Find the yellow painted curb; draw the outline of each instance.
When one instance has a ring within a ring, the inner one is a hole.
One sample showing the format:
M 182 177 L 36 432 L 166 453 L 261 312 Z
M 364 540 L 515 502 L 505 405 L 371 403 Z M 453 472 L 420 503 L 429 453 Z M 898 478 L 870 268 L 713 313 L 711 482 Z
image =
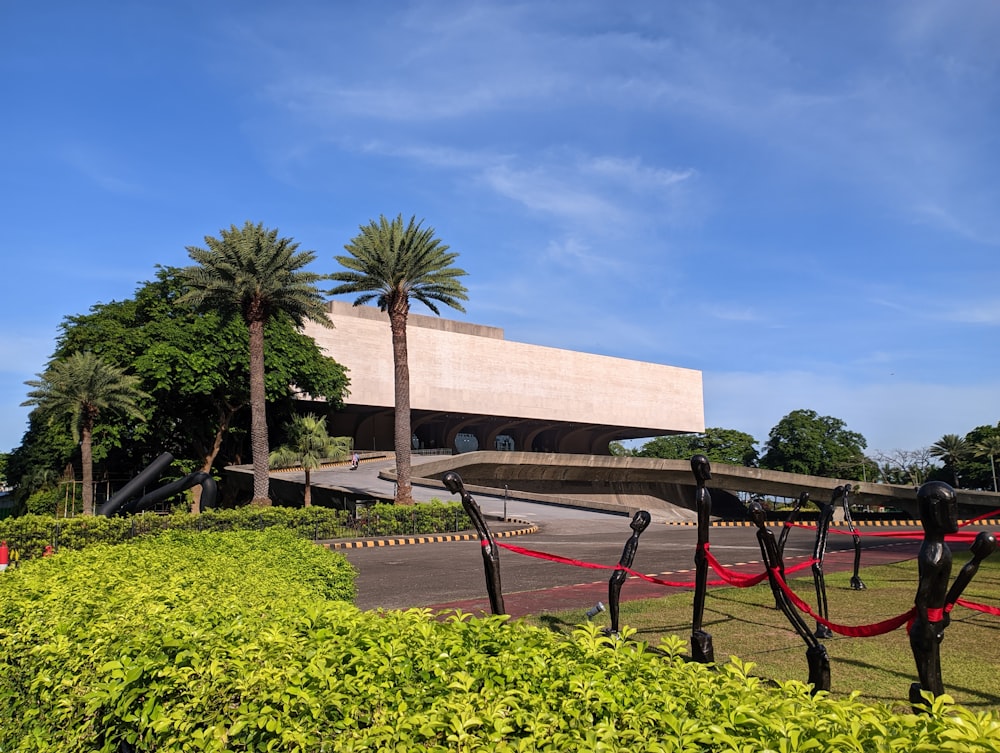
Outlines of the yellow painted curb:
M 321 545 L 330 550 L 343 549 L 353 549 L 411 545 L 420 544 L 478 540 L 478 534 L 470 533 L 466 534 L 443 534 L 422 536 L 394 537 L 378 538 L 326 543 Z M 526 528 L 494 533 L 494 538 L 506 538 L 531 534 L 538 531 L 538 527 L 532 524 Z

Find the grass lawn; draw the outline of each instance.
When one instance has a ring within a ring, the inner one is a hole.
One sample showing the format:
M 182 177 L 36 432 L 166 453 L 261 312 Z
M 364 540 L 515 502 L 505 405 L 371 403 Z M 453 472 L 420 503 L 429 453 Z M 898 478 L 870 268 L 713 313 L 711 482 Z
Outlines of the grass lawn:
M 709 590 L 703 628 L 712 634 L 716 659 L 721 662 L 733 655 L 756 664 L 755 673 L 765 679 L 807 679 L 806 646 L 776 606 L 767 582 L 751 588 L 717 588 Z M 887 634 L 868 638 L 835 637 L 824 641 L 831 660 L 831 695 L 841 698 L 856 690 L 867 702 L 888 704 L 900 712 L 910 708 L 907 699 L 910 683 L 917 680 L 916 669 L 904 627 Z M 1000 711 L 1000 618 L 956 605 L 941 647 L 943 680 L 946 691 L 958 703 L 970 709 Z M 861 574 L 868 590 L 854 592 L 849 586 L 850 572 L 830 573 L 826 578 L 830 621 L 849 626 L 879 622 L 907 611 L 912 606 L 917 582 L 917 562 L 912 561 L 864 569 Z M 621 603 L 621 623 L 637 630 L 634 638 L 656 647 L 662 636 L 675 635 L 689 642 L 693 595 L 691 591 L 659 598 Z M 1000 604 L 1000 554 L 985 561 L 962 597 L 969 601 L 995 606 Z M 529 621 L 564 633 L 586 620 L 583 610 L 560 613 L 533 615 Z M 816 601 L 811 573 L 805 569 L 806 577 L 791 578 L 791 587 L 812 606 Z M 968 559 L 966 552 L 955 552 L 952 579 Z M 594 621 L 608 621 L 605 612 Z M 811 628 L 815 621 L 803 615 Z

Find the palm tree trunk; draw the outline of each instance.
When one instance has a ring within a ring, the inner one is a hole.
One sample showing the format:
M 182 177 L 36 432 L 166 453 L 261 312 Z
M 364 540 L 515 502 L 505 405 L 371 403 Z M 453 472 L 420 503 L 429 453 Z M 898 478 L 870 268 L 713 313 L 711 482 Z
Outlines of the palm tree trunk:
M 92 516 L 94 512 L 93 462 L 92 455 L 92 427 L 85 421 L 81 433 L 82 490 L 83 516 Z
M 410 409 L 410 390 L 408 364 L 407 335 L 408 301 L 402 296 L 392 304 L 389 313 L 391 330 L 394 365 L 395 410 L 394 435 L 397 481 L 395 503 L 403 505 L 414 505 L 411 482 L 411 432 Z
M 309 468 L 304 469 L 305 474 L 304 495 L 304 507 L 311 507 L 311 472 Z
M 264 320 L 249 320 L 250 368 L 251 440 L 253 474 L 253 497 L 252 504 L 266 506 L 270 505 L 269 490 L 268 462 L 269 448 L 266 418 L 266 403 L 264 357 Z

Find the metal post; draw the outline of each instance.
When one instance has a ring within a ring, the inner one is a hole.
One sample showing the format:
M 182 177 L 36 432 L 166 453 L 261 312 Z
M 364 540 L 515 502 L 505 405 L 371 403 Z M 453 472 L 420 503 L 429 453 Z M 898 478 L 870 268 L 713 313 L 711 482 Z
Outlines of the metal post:
M 504 503 L 503 518 L 505 523 L 507 520 L 507 506 L 508 496 L 509 492 L 508 485 L 505 484 L 504 489 Z

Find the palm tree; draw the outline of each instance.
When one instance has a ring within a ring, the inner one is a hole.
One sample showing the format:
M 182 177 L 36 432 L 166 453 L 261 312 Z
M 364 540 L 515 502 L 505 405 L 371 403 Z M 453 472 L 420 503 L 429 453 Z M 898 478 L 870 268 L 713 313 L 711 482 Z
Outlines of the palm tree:
M 318 417 L 312 413 L 304 416 L 294 415 L 287 429 L 290 444 L 282 446 L 270 454 L 269 463 L 271 468 L 301 467 L 305 473 L 304 506 L 311 506 L 311 472 L 319 467 L 324 460 L 340 460 L 346 458 L 351 448 L 351 440 L 347 437 L 330 437 L 327 430 L 325 417 Z
M 344 249 L 350 254 L 334 257 L 346 270 L 332 274 L 330 278 L 342 284 L 329 291 L 330 295 L 361 294 L 354 302 L 355 307 L 375 299 L 382 312 L 388 313 L 393 349 L 395 401 L 394 437 L 397 478 L 396 503 L 412 505 L 411 464 L 410 392 L 407 347 L 407 324 L 411 298 L 420 301 L 435 314 L 439 314 L 435 301 L 465 312 L 459 301 L 468 299 L 467 290 L 458 279 L 467 272 L 451 265 L 459 254 L 447 252 L 449 247 L 436 238 L 433 228 L 424 228 L 412 217 L 406 226 L 400 214 L 391 222 L 383 216 L 360 228 L 360 232 Z
M 992 474 L 994 490 L 995 492 L 999 491 L 997 483 L 996 458 L 1000 455 L 1000 434 L 995 434 L 977 443 L 973 447 L 979 457 L 989 457 Z
M 32 388 L 22 406 L 36 405 L 40 415 L 51 422 L 60 417 L 70 419 L 74 441 L 79 441 L 81 450 L 83 515 L 94 515 L 94 504 L 92 439 L 95 423 L 103 412 L 122 411 L 142 421 L 144 417 L 137 404 L 139 400 L 150 397 L 138 388 L 139 378 L 126 374 L 118 368 L 105 362 L 91 352 L 78 352 L 50 364 L 43 374 L 38 374 L 39 379 L 25 381 Z
M 942 459 L 946 467 L 951 468 L 955 482 L 957 488 L 960 484 L 960 478 L 957 467 L 958 463 L 967 456 L 969 449 L 965 439 L 956 434 L 946 434 L 929 448 L 930 455 Z
M 312 251 L 295 252 L 299 245 L 288 238 L 277 238 L 278 229 L 270 230 L 247 221 L 241 229 L 232 225 L 217 238 L 205 236 L 206 249 L 188 246 L 187 251 L 197 265 L 180 269 L 180 276 L 187 289 L 177 302 L 218 310 L 225 315 L 239 314 L 248 325 L 251 422 L 251 444 L 253 468 L 253 504 L 269 505 L 268 453 L 264 356 L 265 346 L 264 331 L 266 323 L 273 317 L 288 316 L 300 327 L 307 318 L 326 326 L 331 326 L 320 292 L 314 285 L 322 275 L 302 270 L 316 258 Z

